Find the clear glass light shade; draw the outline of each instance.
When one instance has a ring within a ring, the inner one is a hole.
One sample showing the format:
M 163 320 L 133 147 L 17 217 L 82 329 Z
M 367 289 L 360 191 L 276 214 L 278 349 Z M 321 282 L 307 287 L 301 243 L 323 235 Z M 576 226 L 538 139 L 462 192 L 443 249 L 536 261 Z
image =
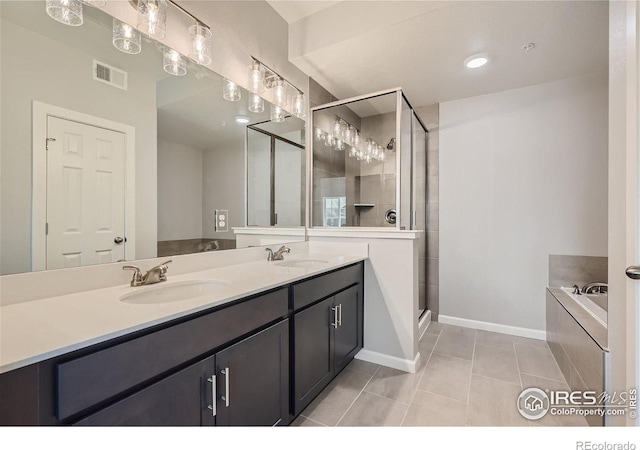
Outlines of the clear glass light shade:
M 258 94 L 264 92 L 264 79 L 265 73 L 264 69 L 260 63 L 254 60 L 249 68 L 249 86 L 251 91 Z
M 200 65 L 207 65 L 212 62 L 211 53 L 212 33 L 209 28 L 200 24 L 194 24 L 189 27 L 189 37 L 191 44 L 191 48 L 189 56 L 190 59 Z
M 345 143 L 341 140 L 340 139 L 336 139 L 335 143 L 335 147 L 334 147 L 336 151 L 344 151 L 345 149 Z
M 137 28 L 146 35 L 157 40 L 161 40 L 165 38 L 166 34 L 167 2 L 166 0 L 137 0 L 138 10 Z
M 357 147 L 358 146 L 360 145 L 361 141 L 361 137 L 360 132 L 356 130 L 353 137 L 353 145 Z
M 79 0 L 84 4 L 94 7 L 102 7 L 106 6 L 106 0 Z
M 83 24 L 83 4 L 78 0 L 46 0 L 46 11 L 49 16 L 55 20 L 66 25 L 73 26 L 79 26 Z
M 177 76 L 183 76 L 187 73 L 186 62 L 186 58 L 178 52 L 172 49 L 166 48 L 163 55 L 163 65 L 164 71 L 172 75 Z
M 285 82 L 282 78 L 278 77 L 275 82 L 274 89 L 274 100 L 277 105 L 282 107 L 287 105 L 287 95 Z
M 333 146 L 335 141 L 335 140 L 332 134 L 331 133 L 327 133 L 327 134 L 325 137 L 325 145 L 328 146 Z
M 315 127 L 314 132 L 314 136 L 316 141 L 320 141 L 323 139 L 324 135 L 323 131 L 319 128 Z
M 306 103 L 304 94 L 298 93 L 295 97 L 293 107 L 293 112 L 296 117 L 303 119 L 306 117 Z
M 285 118 L 285 114 L 283 109 L 281 107 L 272 104 L 271 109 L 270 120 L 277 123 L 284 122 Z
M 228 101 L 239 101 L 241 98 L 241 91 L 239 86 L 234 82 L 228 79 L 224 79 L 223 86 L 223 98 Z
M 260 113 L 264 112 L 264 101 L 259 95 L 255 94 L 250 94 L 249 97 L 248 110 L 251 112 L 256 113 Z
M 337 137 L 341 135 L 341 121 L 340 119 L 336 119 L 336 120 L 332 122 L 332 134 L 336 136 Z
M 132 54 L 137 54 L 141 52 L 141 33 L 133 27 L 114 18 L 113 21 L 113 27 L 112 40 L 114 47 L 125 53 Z

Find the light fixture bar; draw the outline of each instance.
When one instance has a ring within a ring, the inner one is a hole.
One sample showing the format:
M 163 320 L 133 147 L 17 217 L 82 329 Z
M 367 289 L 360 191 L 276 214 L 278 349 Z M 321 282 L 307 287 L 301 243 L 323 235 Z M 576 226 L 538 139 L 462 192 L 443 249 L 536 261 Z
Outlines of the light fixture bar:
M 281 79 L 288 85 L 298 92 L 300 94 L 304 94 L 304 92 L 296 86 L 283 77 L 264 63 L 253 56 L 251 58 L 265 68 L 266 73 L 265 74 L 265 80 L 272 79 Z
M 165 0 L 170 4 L 177 8 L 183 13 L 188 16 L 192 19 L 197 23 L 207 28 L 211 29 L 211 27 L 209 26 L 193 14 L 181 6 L 174 0 Z M 129 2 L 137 11 L 138 5 L 138 0 L 129 0 Z

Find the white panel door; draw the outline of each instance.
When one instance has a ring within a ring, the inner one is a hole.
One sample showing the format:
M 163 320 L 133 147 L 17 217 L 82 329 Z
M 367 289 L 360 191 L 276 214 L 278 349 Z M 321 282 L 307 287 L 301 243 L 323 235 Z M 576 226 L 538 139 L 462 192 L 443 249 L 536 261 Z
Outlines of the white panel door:
M 47 222 L 48 226 L 47 241 L 47 269 L 65 268 L 114 262 L 125 258 L 125 137 L 123 133 L 54 117 L 47 116 Z

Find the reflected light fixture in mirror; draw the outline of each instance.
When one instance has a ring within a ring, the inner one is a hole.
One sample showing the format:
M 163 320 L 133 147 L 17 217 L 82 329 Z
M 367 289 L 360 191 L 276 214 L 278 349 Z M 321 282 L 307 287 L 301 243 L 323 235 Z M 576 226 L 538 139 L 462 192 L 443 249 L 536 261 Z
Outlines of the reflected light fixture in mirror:
M 182 76 L 186 75 L 187 71 L 186 66 L 186 58 L 178 52 L 174 50 L 169 48 L 165 48 L 163 56 L 163 65 L 164 71 L 172 75 L 178 76 Z
M 264 112 L 264 101 L 259 95 L 255 94 L 251 94 L 249 95 L 249 99 L 248 110 L 251 112 L 256 113 L 260 113 Z
M 284 122 L 285 118 L 284 110 L 279 106 L 273 104 L 271 105 L 271 109 L 270 118 L 271 122 L 277 123 Z
M 223 98 L 228 101 L 239 101 L 241 98 L 241 94 L 240 87 L 234 82 L 225 78 L 223 86 Z
M 163 40 L 166 35 L 167 1 L 165 0 L 137 0 L 137 27 L 141 32 L 154 39 L 159 40 Z
M 73 26 L 79 26 L 83 24 L 83 4 L 78 0 L 46 0 L 46 11 L 49 16 L 55 20 L 66 25 Z
M 265 72 L 262 66 L 258 61 L 254 60 L 249 68 L 249 74 L 250 90 L 258 95 L 264 91 L 264 78 Z
M 106 0 L 80 0 L 83 4 L 94 7 L 102 7 L 106 6 Z
M 211 55 L 211 47 L 212 33 L 210 29 L 200 23 L 197 23 L 189 27 L 189 36 L 191 44 L 191 50 L 189 56 L 190 59 L 200 65 L 206 65 L 210 64 L 212 60 Z
M 137 54 L 141 52 L 141 36 L 140 32 L 131 26 L 120 21 L 113 17 L 113 33 L 112 42 L 115 47 L 122 52 L 129 54 Z

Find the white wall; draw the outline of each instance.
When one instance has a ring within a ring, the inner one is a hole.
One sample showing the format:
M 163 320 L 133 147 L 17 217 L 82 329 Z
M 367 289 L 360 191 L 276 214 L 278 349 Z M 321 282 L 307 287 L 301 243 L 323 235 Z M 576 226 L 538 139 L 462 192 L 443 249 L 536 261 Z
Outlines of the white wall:
M 442 103 L 440 109 L 440 315 L 494 323 L 537 330 L 545 330 L 545 288 L 548 283 L 548 254 L 607 256 L 607 214 L 608 82 L 606 73 L 602 73 L 450 102 Z
M 158 241 L 193 239 L 202 238 L 203 173 L 203 151 L 182 145 L 160 140 L 158 144 Z

